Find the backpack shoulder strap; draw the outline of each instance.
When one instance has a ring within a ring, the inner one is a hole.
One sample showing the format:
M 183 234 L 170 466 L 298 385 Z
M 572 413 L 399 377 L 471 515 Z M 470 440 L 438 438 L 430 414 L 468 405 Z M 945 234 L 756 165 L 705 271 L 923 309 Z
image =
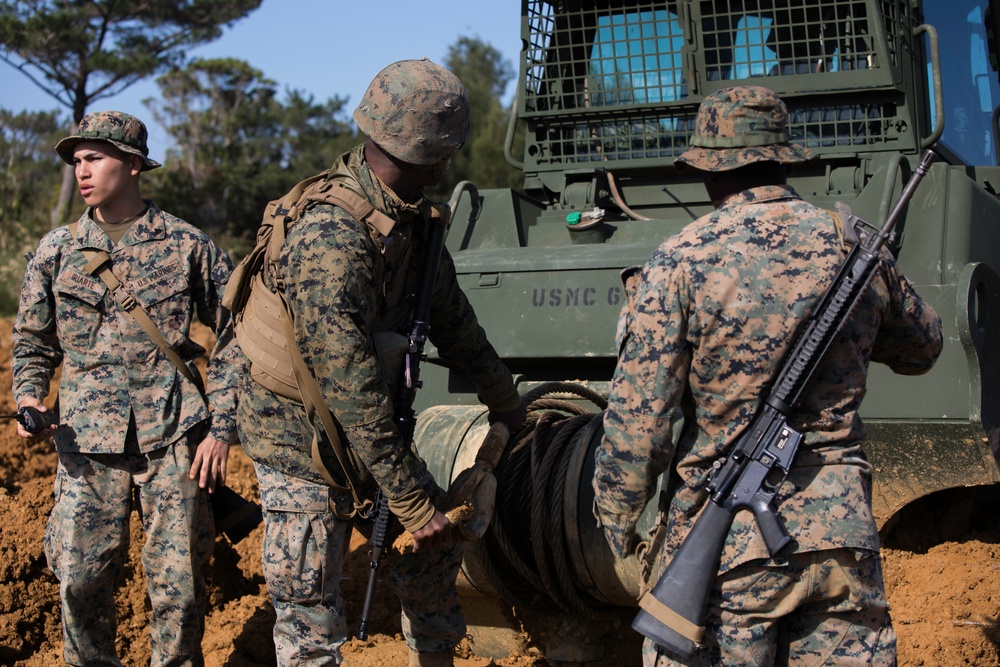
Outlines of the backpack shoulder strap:
M 324 171 L 297 183 L 285 196 L 267 203 L 256 239 L 255 247 L 238 263 L 229 279 L 223 298 L 223 305 L 231 311 L 237 318 L 241 316 L 248 303 L 254 277 L 264 270 L 274 272 L 284 240 L 287 225 L 299 217 L 303 196 L 307 189 L 326 179 L 328 171 Z
M 299 219 L 305 204 L 311 199 L 305 194 L 310 190 L 325 184 L 329 171 L 327 170 L 299 182 L 281 199 L 270 202 L 265 210 L 264 223 L 273 225 L 273 230 L 267 252 L 267 260 L 268 264 L 276 263 L 285 238 L 285 232 L 288 225 Z
M 384 236 L 389 236 L 394 228 L 396 221 L 375 208 L 371 202 L 339 182 L 326 182 L 310 195 L 307 200 L 332 204 L 341 207 L 356 219 L 370 225 Z

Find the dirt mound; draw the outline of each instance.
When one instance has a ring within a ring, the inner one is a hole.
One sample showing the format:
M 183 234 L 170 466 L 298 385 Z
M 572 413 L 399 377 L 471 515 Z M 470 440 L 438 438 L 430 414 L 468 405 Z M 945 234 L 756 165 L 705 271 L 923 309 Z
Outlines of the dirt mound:
M 1000 663 L 1000 561 L 1000 514 L 990 498 L 960 493 L 936 495 L 908 509 L 885 543 L 886 581 L 899 639 L 899 663 L 902 667 L 968 665 L 995 667 Z M 56 458 L 49 442 L 26 447 L 11 422 L 0 424 L 0 664 L 16 667 L 44 667 L 61 664 L 61 635 L 58 584 L 46 566 L 42 545 L 45 523 L 51 508 Z M 271 632 L 274 616 L 260 568 L 261 527 L 236 546 L 220 537 L 208 572 L 210 603 L 203 646 L 208 667 L 267 667 L 275 664 Z M 132 516 L 130 553 L 115 597 L 119 623 L 118 650 L 130 667 L 148 664 L 150 656 L 147 631 L 149 612 L 140 560 L 143 533 L 136 514 Z M 399 610 L 386 579 L 378 584 L 383 592 L 373 610 L 371 626 L 376 633 L 366 643 L 352 638 L 344 648 L 349 664 L 360 667 L 406 664 L 406 649 L 400 634 Z M 367 581 L 368 561 L 364 539 L 354 533 L 342 583 L 350 627 L 356 627 Z M 9 415 L 14 409 L 11 393 L 11 322 L 1 321 L 0 336 L 0 411 Z M 230 455 L 229 485 L 245 497 L 259 500 L 252 464 L 237 446 Z M 499 662 L 503 667 L 529 667 L 547 664 L 541 659 L 519 655 Z M 460 667 L 483 667 L 497 663 L 473 656 L 466 648 L 455 662 Z

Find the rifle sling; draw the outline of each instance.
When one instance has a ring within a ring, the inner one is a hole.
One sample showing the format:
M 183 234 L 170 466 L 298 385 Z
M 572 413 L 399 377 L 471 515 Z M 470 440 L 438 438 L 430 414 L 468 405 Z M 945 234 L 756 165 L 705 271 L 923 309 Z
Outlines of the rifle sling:
M 351 494 L 354 506 L 354 513 L 366 517 L 370 515 L 374 504 L 372 500 L 361 498 L 360 493 L 361 484 L 349 455 L 341 441 L 335 420 L 322 396 L 318 383 L 306 365 L 295 341 L 294 330 L 290 307 L 285 300 L 284 293 L 279 293 L 285 308 L 285 314 L 283 318 L 293 370 L 307 418 L 311 424 L 314 413 L 318 415 L 334 454 L 344 473 L 348 490 Z M 344 485 L 336 481 L 327 467 L 320 454 L 318 432 L 313 428 L 314 435 L 311 447 L 311 456 L 316 469 L 333 488 L 344 489 Z M 331 511 L 337 514 L 331 502 Z
M 639 600 L 639 607 L 675 632 L 696 644 L 700 646 L 706 627 L 697 625 L 675 612 L 657 599 L 651 591 L 647 591 Z

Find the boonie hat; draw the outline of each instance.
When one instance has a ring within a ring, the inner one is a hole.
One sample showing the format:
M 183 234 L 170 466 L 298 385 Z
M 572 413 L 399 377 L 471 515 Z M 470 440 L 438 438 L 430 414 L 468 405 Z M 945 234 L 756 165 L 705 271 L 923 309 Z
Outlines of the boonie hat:
M 806 163 L 814 157 L 807 148 L 790 142 L 787 130 L 788 111 L 784 102 L 771 90 L 757 86 L 743 86 L 714 91 L 701 102 L 695 121 L 695 130 L 689 142 L 689 148 L 674 161 L 679 171 L 689 166 L 700 170 L 714 172 L 731 170 L 758 162 L 773 161 L 788 165 Z
M 418 165 L 431 165 L 456 152 L 466 142 L 471 130 L 469 100 L 466 88 L 452 72 L 424 58 L 419 60 L 406 60 L 393 63 L 381 70 L 371 82 L 353 116 L 361 131 L 392 156 L 406 163 Z
M 124 112 L 112 111 L 103 111 L 89 114 L 82 119 L 77 133 L 62 139 L 54 146 L 57 153 L 67 164 L 73 164 L 74 147 L 80 143 L 90 141 L 101 141 L 109 143 L 124 152 L 137 155 L 142 159 L 142 172 L 163 166 L 148 157 L 147 139 L 148 135 L 146 127 L 140 120 Z

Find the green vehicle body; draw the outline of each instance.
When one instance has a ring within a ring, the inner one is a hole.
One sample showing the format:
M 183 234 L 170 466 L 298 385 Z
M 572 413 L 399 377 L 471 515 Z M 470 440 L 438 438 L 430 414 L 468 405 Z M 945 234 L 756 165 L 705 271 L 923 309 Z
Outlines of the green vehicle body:
M 900 221 L 892 247 L 905 274 L 943 318 L 946 345 L 937 366 L 924 377 L 901 377 L 873 364 L 862 412 L 869 434 L 867 450 L 875 469 L 873 503 L 881 527 L 909 502 L 938 490 L 1000 482 L 1000 277 L 1000 169 L 997 165 L 997 108 L 1000 98 L 992 33 L 998 10 L 987 0 L 775 0 L 648 2 L 597 0 L 523 0 L 520 78 L 507 143 L 507 159 L 525 172 L 522 190 L 483 190 L 461 183 L 452 199 L 454 215 L 447 242 L 466 293 L 495 346 L 518 380 L 523 393 L 549 383 L 572 383 L 606 396 L 617 357 L 615 331 L 622 299 L 620 270 L 644 263 L 660 242 L 712 209 L 699 176 L 676 172 L 673 159 L 685 149 L 699 102 L 713 90 L 740 84 L 766 85 L 788 104 L 793 140 L 808 146 L 817 157 L 808 167 L 791 172 L 788 180 L 804 198 L 827 209 L 844 202 L 860 217 L 879 227 L 925 149 L 933 145 L 940 154 Z M 592 454 L 600 437 L 599 406 L 563 396 L 596 416 L 567 446 L 559 473 L 545 483 L 559 488 L 542 511 L 559 516 L 560 552 L 550 557 L 586 602 L 584 610 L 543 590 L 530 594 L 541 563 L 531 561 L 537 545 L 513 545 L 527 555 L 529 573 L 504 566 L 490 538 L 469 546 L 460 583 L 475 652 L 497 658 L 523 646 L 526 636 L 553 663 L 615 664 L 606 647 L 607 618 L 620 614 L 624 640 L 639 645 L 641 637 L 627 631 L 641 583 L 636 558 L 619 561 L 611 555 L 591 513 Z M 443 363 L 431 347 L 422 375 L 416 445 L 439 480 L 449 480 L 470 464 L 486 430 L 486 415 L 467 379 Z M 533 495 L 502 481 L 496 509 L 499 516 L 513 497 Z M 640 530 L 653 528 L 657 509 L 650 504 Z M 526 505 L 536 516 L 542 506 L 535 499 Z M 513 145 L 523 131 L 523 152 Z

